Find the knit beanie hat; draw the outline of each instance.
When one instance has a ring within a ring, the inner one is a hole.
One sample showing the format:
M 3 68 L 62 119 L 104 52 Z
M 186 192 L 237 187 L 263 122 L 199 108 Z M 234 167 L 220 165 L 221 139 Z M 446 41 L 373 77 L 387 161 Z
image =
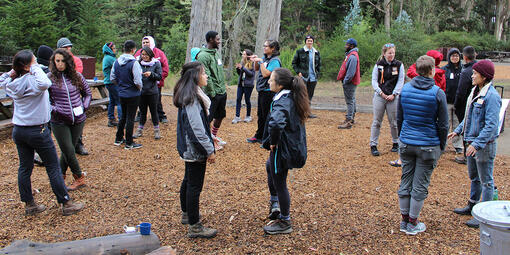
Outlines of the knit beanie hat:
M 481 60 L 473 65 L 473 69 L 477 71 L 479 73 L 489 81 L 493 79 L 495 71 L 495 68 L 493 62 L 489 60 Z
M 65 37 L 61 38 L 60 38 L 57 43 L 57 48 L 62 48 L 66 47 L 71 46 L 73 45 L 69 39 Z
M 49 62 L 51 55 L 52 57 L 53 51 L 51 47 L 44 45 L 42 45 L 38 48 L 37 53 L 37 63 L 38 63 L 45 66 L 49 66 Z

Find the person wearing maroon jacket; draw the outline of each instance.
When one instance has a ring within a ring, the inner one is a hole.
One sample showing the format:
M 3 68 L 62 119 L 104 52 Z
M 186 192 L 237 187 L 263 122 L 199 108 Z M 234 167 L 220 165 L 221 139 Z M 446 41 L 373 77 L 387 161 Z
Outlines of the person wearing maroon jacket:
M 356 105 L 355 94 L 356 88 L 360 83 L 360 64 L 357 45 L 357 41 L 353 38 L 350 38 L 344 42 L 346 42 L 345 47 L 346 57 L 343 62 L 337 77 L 337 81 L 342 81 L 343 85 L 343 89 L 347 107 L 346 119 L 337 127 L 340 129 L 350 129 L 354 123 L 354 119 L 356 111 Z
M 159 120 L 162 123 L 168 123 L 167 118 L 162 106 L 161 99 L 161 91 L 164 86 L 164 82 L 169 73 L 169 67 L 168 60 L 164 52 L 160 49 L 156 47 L 155 41 L 152 36 L 145 36 L 142 40 L 142 48 L 146 46 L 152 50 L 154 54 L 154 59 L 158 60 L 161 64 L 162 72 L 162 77 L 158 84 L 159 95 L 157 108 Z M 139 58 L 141 54 L 141 48 L 134 54 L 135 58 Z M 140 112 L 139 112 L 137 118 L 138 121 Z

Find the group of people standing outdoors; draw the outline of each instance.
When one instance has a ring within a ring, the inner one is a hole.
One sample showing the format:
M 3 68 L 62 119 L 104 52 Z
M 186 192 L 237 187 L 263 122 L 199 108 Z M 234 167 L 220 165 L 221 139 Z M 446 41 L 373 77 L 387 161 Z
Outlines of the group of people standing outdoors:
M 395 59 L 396 47 L 393 43 L 383 44 L 381 55 L 372 69 L 373 105 L 373 119 L 369 144 L 372 156 L 379 156 L 378 145 L 381 124 L 386 111 L 390 125 L 393 152 L 399 152 L 399 160 L 390 163 L 403 169 L 398 193 L 401 217 L 400 230 L 412 236 L 424 231 L 426 227 L 418 218 L 427 196 L 432 173 L 450 137 L 461 162 L 465 158 L 471 183 L 471 192 L 467 207 L 453 210 L 460 214 L 469 214 L 476 202 L 491 200 L 494 188 L 493 167 L 498 133 L 498 117 L 501 99 L 492 84 L 494 65 L 489 59 L 476 62 L 474 49 L 469 46 L 463 49 L 461 62 L 461 52 L 453 47 L 447 55 L 448 64 L 440 69 L 441 54 L 433 49 L 422 56 L 406 71 L 410 81 L 405 83 L 406 75 L 403 63 Z M 66 37 L 58 41 L 58 49 L 48 54 L 49 47 L 41 46 L 39 55 L 51 56 L 46 60 L 36 60 L 32 53 L 26 50 L 18 52 L 14 58 L 13 70 L 0 76 L 0 84 L 13 99 L 15 105 L 13 139 L 18 149 L 20 164 L 18 174 L 20 195 L 27 214 L 36 214 L 45 210 L 45 205 L 37 204 L 33 199 L 30 178 L 34 164 L 34 152 L 38 153 L 42 159 L 58 202 L 63 204 L 63 215 L 69 215 L 78 212 L 85 206 L 81 203 L 73 202 L 67 192 L 85 186 L 85 176 L 75 156 L 86 118 L 85 112 L 90 105 L 91 92 L 87 82 L 79 71 L 82 62 L 71 54 L 72 43 Z M 244 95 L 247 108 L 244 122 L 252 122 L 250 98 L 254 87 L 258 91 L 257 108 L 257 129 L 254 136 L 246 140 L 250 143 L 258 143 L 270 152 L 266 163 L 267 183 L 269 191 L 268 214 L 269 223 L 262 228 L 266 234 L 280 234 L 292 232 L 290 212 L 290 197 L 286 182 L 288 170 L 305 166 L 307 155 L 305 120 L 318 117 L 311 112 L 311 103 L 321 70 L 321 55 L 313 46 L 316 38 L 309 35 L 304 38 L 304 47 L 297 50 L 292 62 L 295 76 L 283 66 L 279 57 L 280 43 L 274 40 L 265 40 L 263 47 L 264 57 L 256 56 L 249 48 L 242 51 L 242 60 L 236 67 L 239 77 L 234 124 L 241 122 L 241 102 Z M 218 50 L 221 42 L 218 32 L 210 31 L 205 34 L 206 46 L 191 49 L 191 62 L 183 65 L 180 77 L 174 88 L 173 103 L 178 109 L 177 126 L 177 150 L 184 163 L 185 173 L 180 187 L 181 223 L 189 225 L 188 236 L 209 238 L 217 235 L 217 230 L 203 226 L 199 209 L 199 200 L 204 181 L 207 162 L 215 163 L 217 151 L 227 144 L 218 134 L 226 112 L 227 95 L 222 60 Z M 118 126 L 114 144 L 129 149 L 143 147 L 132 139 L 142 136 L 149 110 L 156 140 L 161 138 L 159 124 L 168 122 L 161 104 L 161 89 L 168 74 L 168 61 L 164 53 L 156 47 L 153 37 L 145 36 L 142 40 L 142 48 L 137 51 L 136 42 L 129 40 L 123 44 L 123 54 L 116 59 L 116 45 L 111 41 L 101 47 L 105 55 L 103 62 L 104 82 L 109 92 L 108 126 Z M 355 91 L 361 80 L 357 40 L 350 38 L 345 41 L 345 58 L 336 79 L 342 82 L 347 109 L 344 121 L 339 125 L 338 129 L 351 129 L 355 124 L 356 102 Z M 74 180 L 67 188 L 64 183 L 67 168 L 71 169 Z M 49 131 L 53 132 L 61 151 L 60 162 Z M 140 114 L 139 125 L 133 135 L 138 110 Z M 479 224 L 473 218 L 467 224 L 475 227 Z M 115 107 L 119 121 L 115 117 Z

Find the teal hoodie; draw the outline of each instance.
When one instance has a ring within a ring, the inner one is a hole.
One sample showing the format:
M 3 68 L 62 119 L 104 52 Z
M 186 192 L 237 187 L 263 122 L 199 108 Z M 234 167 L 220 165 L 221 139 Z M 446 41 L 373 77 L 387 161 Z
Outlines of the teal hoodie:
M 102 63 L 102 68 L 104 76 L 104 84 L 112 84 L 111 80 L 110 79 L 111 70 L 116 59 L 115 55 L 110 47 L 108 47 L 106 43 L 102 48 L 104 56 Z

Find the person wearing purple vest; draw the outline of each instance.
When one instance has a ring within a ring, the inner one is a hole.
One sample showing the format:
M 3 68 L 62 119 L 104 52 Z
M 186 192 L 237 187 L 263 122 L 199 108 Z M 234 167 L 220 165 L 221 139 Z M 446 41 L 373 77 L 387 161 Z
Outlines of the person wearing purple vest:
M 118 85 L 119 95 L 121 104 L 122 114 L 121 120 L 119 122 L 114 145 L 119 146 L 123 143 L 125 143 L 125 150 L 134 149 L 143 147 L 142 145 L 133 142 L 133 135 L 134 121 L 140 98 L 142 87 L 143 89 L 142 76 L 142 69 L 139 63 L 135 58 L 136 46 L 135 42 L 131 40 L 127 40 L 124 44 L 124 52 L 115 62 L 112 68 L 110 79 Z M 125 141 L 124 138 L 124 128 L 125 130 Z
M 73 174 L 74 180 L 70 186 L 68 186 L 68 190 L 75 190 L 85 185 L 85 176 L 82 171 L 75 153 L 75 148 L 82 133 L 86 118 L 85 112 L 90 105 L 91 99 L 91 91 L 85 79 L 80 73 L 75 70 L 73 56 L 63 49 L 57 49 L 51 58 L 49 67 L 50 71 L 48 76 L 52 82 L 52 86 L 48 89 L 50 97 L 51 107 L 51 127 L 54 135 L 61 150 L 60 165 L 65 180 L 67 168 L 70 168 Z

